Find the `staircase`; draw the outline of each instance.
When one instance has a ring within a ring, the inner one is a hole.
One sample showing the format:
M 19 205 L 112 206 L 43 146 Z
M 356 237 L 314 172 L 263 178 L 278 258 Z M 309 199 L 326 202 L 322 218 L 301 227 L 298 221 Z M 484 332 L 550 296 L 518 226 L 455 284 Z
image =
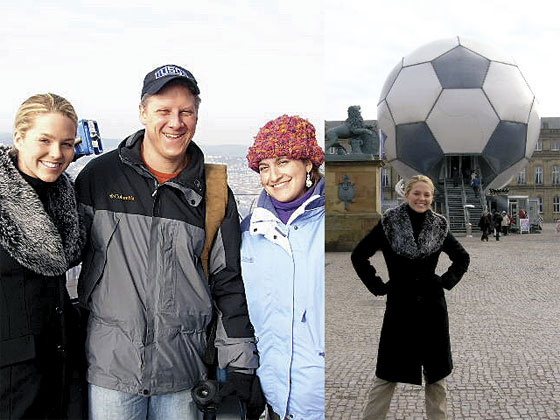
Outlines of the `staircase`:
M 471 204 L 476 207 L 469 209 L 469 220 L 472 225 L 472 232 L 480 232 L 480 228 L 478 226 L 479 221 L 482 215 L 483 209 L 481 203 L 480 198 L 475 196 L 475 194 L 472 188 L 467 186 L 465 187 L 466 199 L 466 204 Z
M 463 203 L 462 192 L 462 188 L 461 184 L 456 187 L 453 186 L 453 180 L 446 180 L 446 200 L 448 208 L 449 222 L 450 231 L 455 234 L 466 234 L 465 220 Z

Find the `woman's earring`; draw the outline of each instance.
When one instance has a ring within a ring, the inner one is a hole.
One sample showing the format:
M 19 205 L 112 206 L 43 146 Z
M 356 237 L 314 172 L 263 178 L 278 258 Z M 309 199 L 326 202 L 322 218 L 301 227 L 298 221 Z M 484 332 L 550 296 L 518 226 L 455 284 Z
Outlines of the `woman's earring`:
M 307 172 L 307 174 L 305 184 L 307 188 L 310 188 L 312 185 L 313 184 L 310 176 L 310 172 Z

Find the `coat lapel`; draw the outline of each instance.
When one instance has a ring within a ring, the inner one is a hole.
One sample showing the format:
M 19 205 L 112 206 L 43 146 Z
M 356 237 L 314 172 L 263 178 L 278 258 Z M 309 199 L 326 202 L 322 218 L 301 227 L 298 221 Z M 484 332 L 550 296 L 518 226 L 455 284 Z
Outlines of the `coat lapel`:
M 412 226 L 407 210 L 408 203 L 404 203 L 396 208 L 390 209 L 383 215 L 381 223 L 385 234 L 390 244 L 393 251 L 397 254 L 410 259 L 416 259 L 423 258 L 441 249 L 441 247 L 447 235 L 448 227 L 446 219 L 442 216 L 428 209 L 417 243 L 414 238 Z
M 23 266 L 37 273 L 51 276 L 63 274 L 79 257 L 82 243 L 74 190 L 70 178 L 64 173 L 49 189 L 48 204 L 52 217 L 48 215 L 35 191 L 21 176 L 8 152 L 10 147 L 0 145 L 0 244 L 10 256 Z

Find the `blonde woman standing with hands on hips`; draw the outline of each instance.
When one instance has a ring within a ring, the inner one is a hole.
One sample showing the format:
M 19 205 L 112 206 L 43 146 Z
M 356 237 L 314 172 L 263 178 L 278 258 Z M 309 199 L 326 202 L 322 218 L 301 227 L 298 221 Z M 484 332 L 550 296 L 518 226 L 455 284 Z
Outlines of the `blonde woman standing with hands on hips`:
M 318 169 L 324 160 L 324 152 L 317 142 L 313 125 L 301 117 L 284 115 L 267 123 L 259 132 L 248 154 L 249 167 L 259 173 L 264 190 L 259 197 L 256 209 L 242 222 L 241 264 L 250 318 L 255 330 L 261 367 L 257 370 L 268 405 L 268 419 L 313 420 L 324 420 L 324 181 Z
M 376 376 L 364 412 L 364 420 L 378 420 L 386 418 L 395 386 L 399 382 L 421 385 L 423 375 L 425 380 L 426 409 L 428 420 L 447 419 L 447 410 L 445 377 L 451 373 L 453 367 L 451 353 L 448 318 L 444 289 L 451 290 L 460 280 L 469 267 L 469 255 L 449 231 L 448 224 L 445 218 L 431 210 L 435 187 L 429 177 L 417 175 L 410 178 L 405 186 L 405 203 L 386 212 L 379 223 L 365 236 L 352 253 L 352 262 L 359 277 L 370 292 L 377 296 L 387 295 L 387 301 L 378 350 Z M 388 282 L 383 282 L 369 260 L 378 250 L 382 251 L 387 266 L 389 277 Z M 443 275 L 434 274 L 442 251 L 448 255 L 452 263 Z
M 75 361 L 84 354 L 78 340 L 77 313 L 71 304 L 66 287 L 65 272 L 76 263 L 80 256 L 82 242 L 73 184 L 64 171 L 73 160 L 77 121 L 77 117 L 73 107 L 66 99 L 51 93 L 32 96 L 22 104 L 16 116 L 13 147 L 0 145 L 0 418 L 56 419 L 83 418 L 81 395 L 72 392 L 73 405 L 69 405 Z

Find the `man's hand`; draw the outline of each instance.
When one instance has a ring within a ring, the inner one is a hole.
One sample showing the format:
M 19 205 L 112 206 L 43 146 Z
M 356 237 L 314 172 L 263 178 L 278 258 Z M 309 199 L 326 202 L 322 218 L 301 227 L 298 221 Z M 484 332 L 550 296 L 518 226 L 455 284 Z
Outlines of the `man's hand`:
M 248 420 L 257 419 L 264 410 L 266 402 L 260 386 L 260 382 L 257 375 L 253 374 L 248 374 L 237 372 L 228 372 L 226 382 L 220 390 L 219 393 L 220 399 L 229 396 L 236 396 L 247 405 Z

